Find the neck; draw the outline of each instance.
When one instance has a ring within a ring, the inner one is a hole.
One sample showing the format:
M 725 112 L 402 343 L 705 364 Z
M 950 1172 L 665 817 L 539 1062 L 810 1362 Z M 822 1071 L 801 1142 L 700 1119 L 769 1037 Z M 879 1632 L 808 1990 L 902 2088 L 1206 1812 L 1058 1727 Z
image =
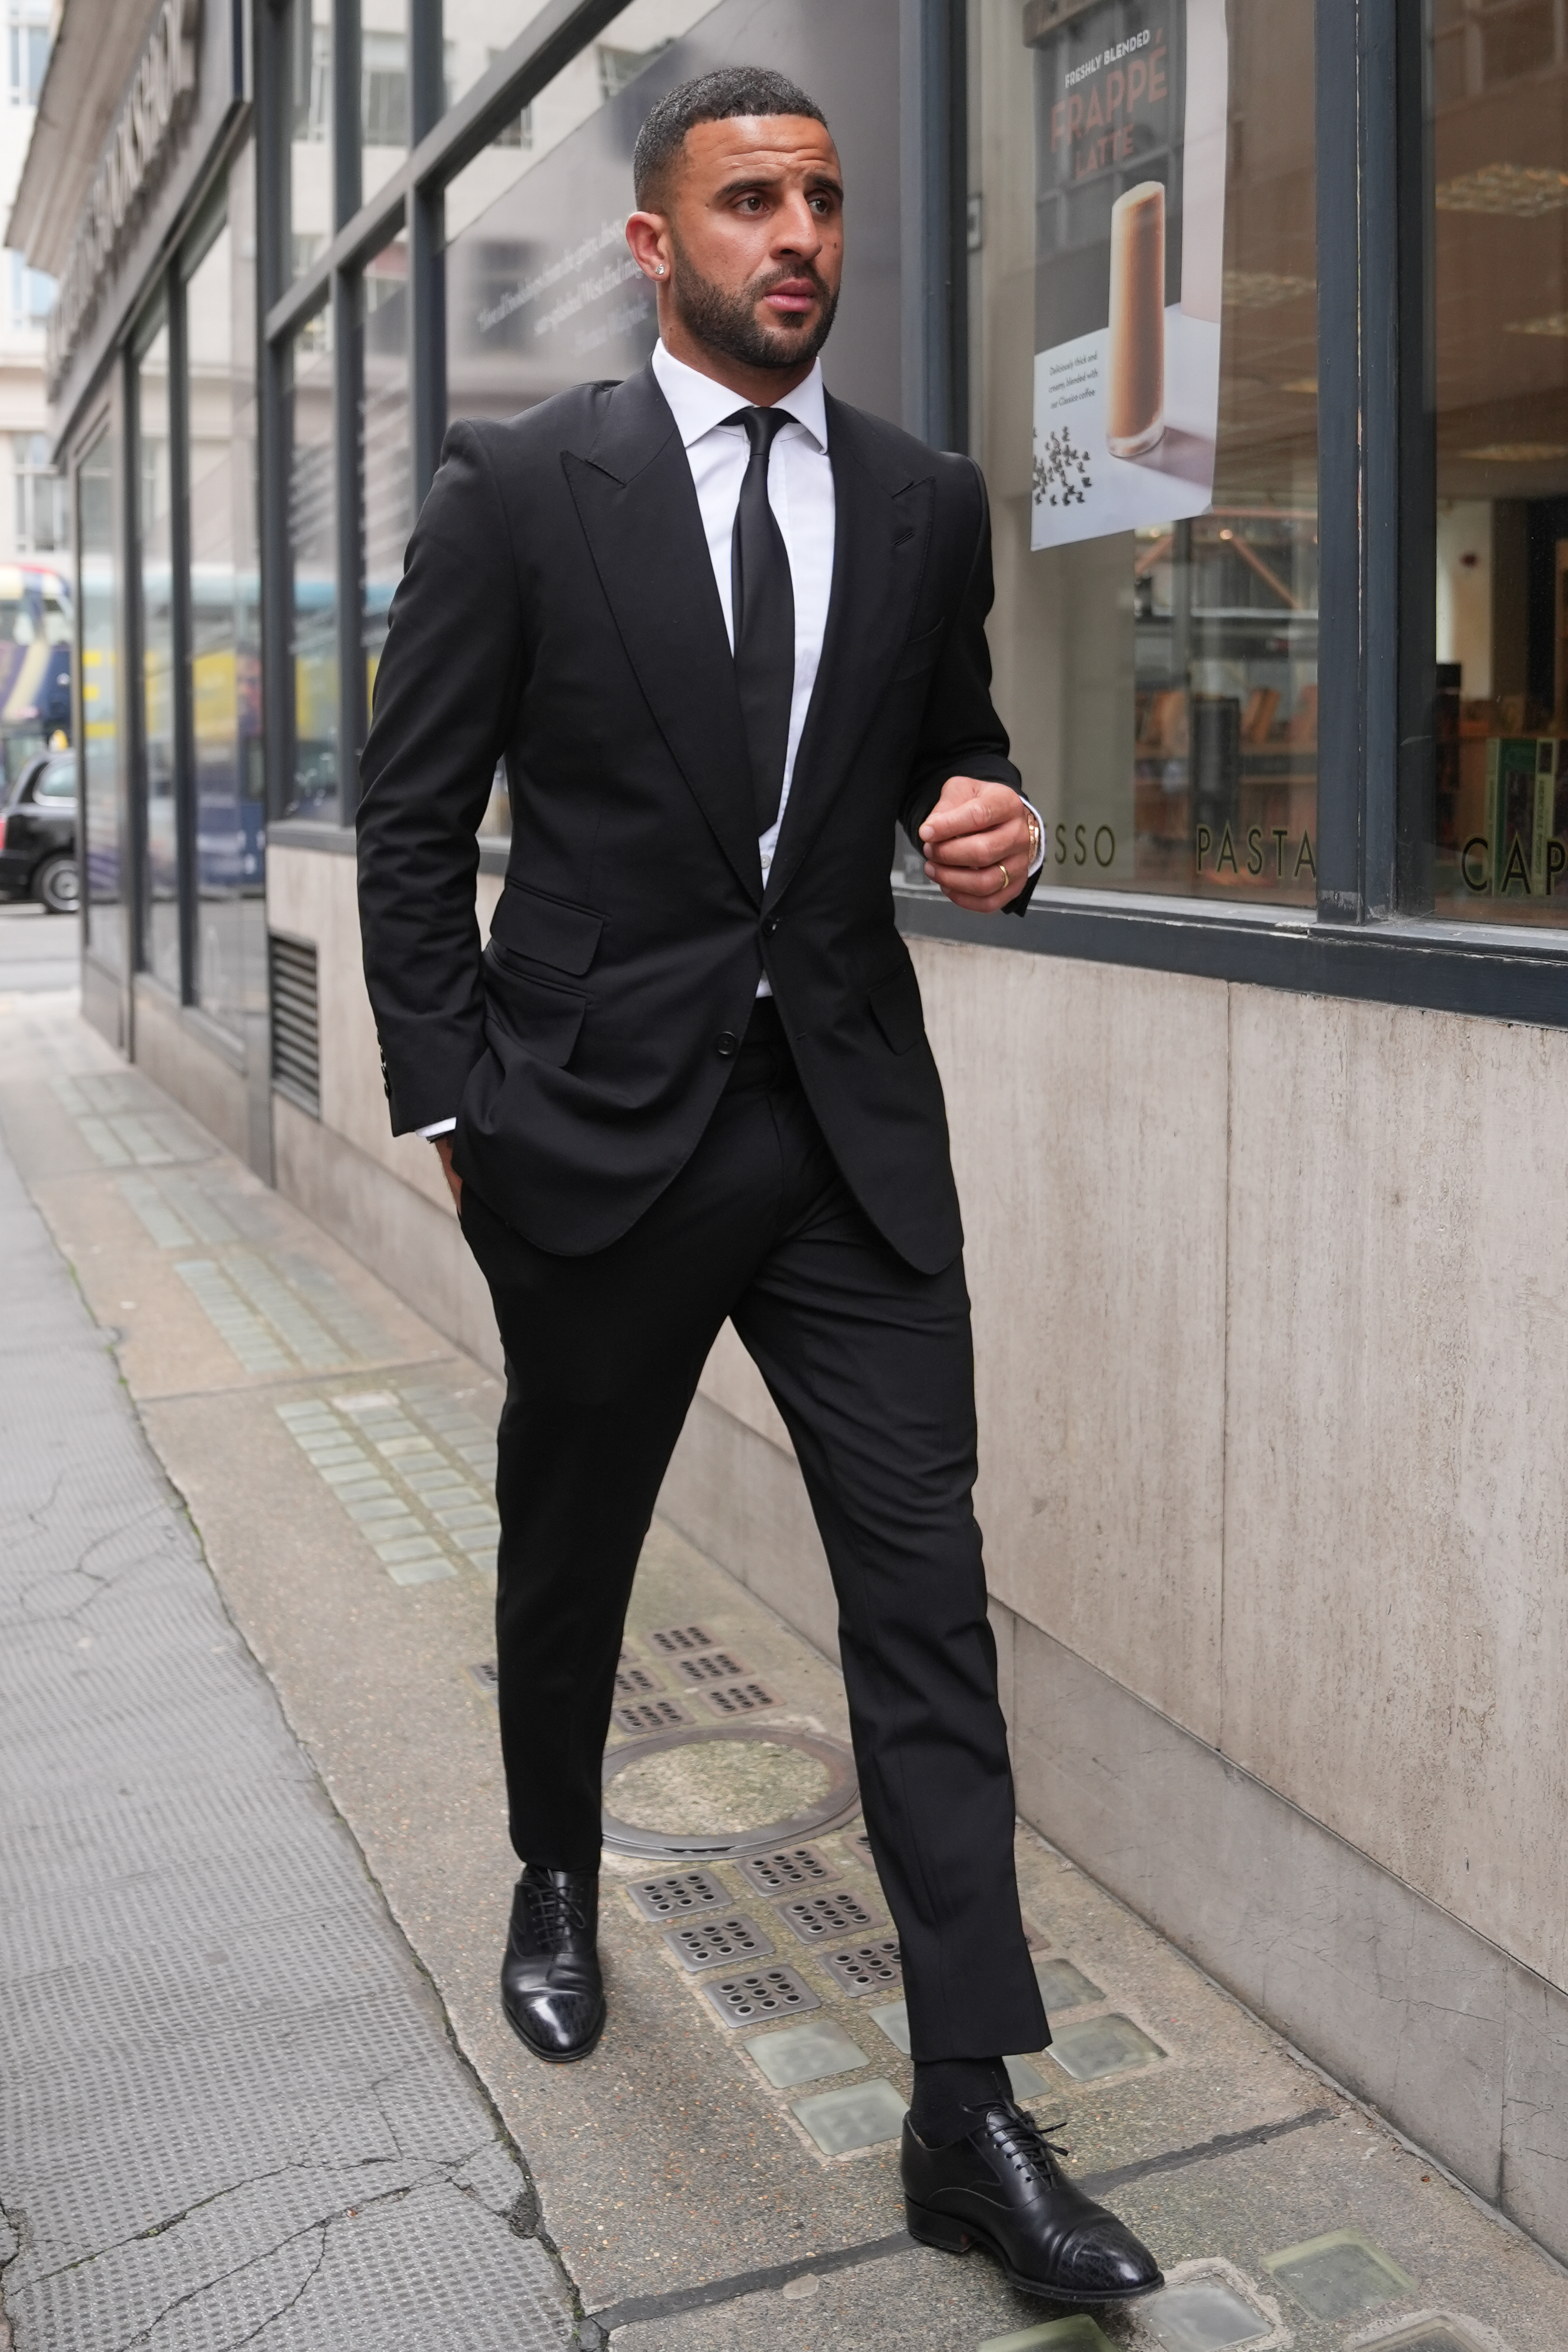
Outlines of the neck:
M 735 393 L 737 398 L 755 407 L 770 407 L 809 378 L 816 363 L 815 352 L 784 368 L 750 366 L 696 340 L 674 312 L 664 289 L 661 289 L 659 324 L 661 339 L 672 357 Z

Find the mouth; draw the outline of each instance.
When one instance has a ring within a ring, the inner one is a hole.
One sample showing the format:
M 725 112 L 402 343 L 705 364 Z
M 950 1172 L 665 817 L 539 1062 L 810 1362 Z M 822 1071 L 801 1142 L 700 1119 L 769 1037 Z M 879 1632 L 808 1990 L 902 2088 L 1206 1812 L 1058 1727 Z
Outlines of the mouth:
M 820 289 L 811 280 L 801 278 L 791 278 L 780 281 L 769 289 L 763 298 L 763 306 L 781 323 L 792 323 L 807 318 L 818 306 L 821 299 Z

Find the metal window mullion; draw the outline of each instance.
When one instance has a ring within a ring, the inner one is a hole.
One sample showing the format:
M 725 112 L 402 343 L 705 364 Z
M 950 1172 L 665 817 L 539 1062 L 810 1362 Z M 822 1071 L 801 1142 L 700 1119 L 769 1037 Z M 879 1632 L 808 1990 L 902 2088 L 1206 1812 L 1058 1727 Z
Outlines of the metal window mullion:
M 289 178 L 286 22 L 281 8 L 267 5 L 256 11 L 257 137 L 257 291 L 259 552 L 262 635 L 265 791 L 267 820 L 279 817 L 287 804 L 294 767 L 288 486 L 287 411 L 286 392 L 287 346 L 267 339 L 264 321 L 287 283 Z
M 362 559 L 360 468 L 362 339 L 356 331 L 359 281 L 341 272 L 335 278 L 331 300 L 333 349 L 333 425 L 338 598 L 337 602 L 339 774 L 340 823 L 352 824 L 359 794 L 358 763 L 364 735 L 364 683 L 362 652 Z
M 961 162 L 966 145 L 960 130 L 966 58 L 963 25 L 952 0 L 900 0 L 900 79 L 902 352 L 904 420 L 907 429 L 938 447 L 963 446 L 963 373 L 956 364 L 956 341 L 963 325 L 960 264 L 963 255 Z
M 1399 127 L 1396 0 L 1317 0 L 1316 37 L 1320 472 L 1319 774 L 1318 912 L 1322 920 L 1361 922 L 1388 917 L 1396 908 L 1400 723 L 1399 593 L 1401 565 Z
M 115 618 L 125 666 L 120 688 L 120 765 L 124 781 L 122 808 L 125 861 L 122 875 L 122 896 L 129 964 L 128 985 L 135 972 L 148 967 L 150 954 L 145 683 L 140 520 L 141 425 L 138 362 L 134 345 L 128 341 L 121 352 L 120 408 L 121 464 L 116 520 L 125 554 L 120 569 L 120 610 Z
M 331 105 L 332 152 L 333 231 L 340 231 L 361 207 L 361 41 L 359 0 L 332 0 L 330 30 L 333 81 Z
M 1433 68 L 1431 0 L 1400 0 L 1396 99 L 1399 121 L 1399 483 L 1400 537 L 1398 593 L 1399 677 L 1396 885 L 1397 910 L 1411 917 L 1428 914 L 1434 904 L 1436 838 L 1436 624 L 1437 529 L 1435 297 L 1436 177 L 1432 148 Z
M 192 695 L 192 619 L 190 589 L 189 467 L 189 418 L 185 289 L 177 266 L 169 270 L 167 285 L 171 619 L 177 905 L 181 1002 L 195 1002 L 196 912 L 198 856 Z
M 444 194 L 439 185 L 416 184 L 410 188 L 407 219 L 409 308 L 408 325 L 409 403 L 412 511 L 417 513 L 435 471 L 445 425 L 445 350 L 444 238 Z M 417 147 L 436 127 L 445 110 L 443 0 L 409 0 L 410 126 L 412 146 Z

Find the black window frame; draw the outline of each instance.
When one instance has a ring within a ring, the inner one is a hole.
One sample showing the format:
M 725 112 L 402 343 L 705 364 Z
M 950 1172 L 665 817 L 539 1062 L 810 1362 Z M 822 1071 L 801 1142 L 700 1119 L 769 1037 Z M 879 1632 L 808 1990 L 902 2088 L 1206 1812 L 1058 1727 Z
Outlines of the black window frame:
M 1285 909 L 1040 887 L 1023 922 L 968 917 L 915 881 L 895 883 L 898 919 L 905 933 L 1308 992 L 1568 1027 L 1568 932 L 1433 919 L 1435 469 L 1434 466 L 1430 0 L 1315 0 L 1321 559 L 1318 881 L 1316 908 Z M 262 464 L 267 483 L 284 478 L 281 356 L 299 325 L 325 303 L 334 307 L 340 385 L 334 421 L 340 504 L 340 824 L 352 824 L 366 717 L 360 646 L 358 406 L 350 377 L 358 272 L 402 228 L 409 240 L 411 486 L 415 511 L 437 466 L 445 407 L 442 252 L 444 188 L 618 14 L 624 0 L 550 0 L 470 89 L 445 108 L 441 0 L 407 0 L 410 152 L 368 202 L 360 202 L 358 0 L 333 7 L 335 234 L 308 271 L 288 281 L 283 0 L 267 0 L 258 10 Z M 967 446 L 967 0 L 901 0 L 904 420 L 938 446 Z M 288 742 L 286 502 L 262 499 L 267 742 Z M 276 819 L 287 782 L 277 756 L 269 763 L 269 805 Z

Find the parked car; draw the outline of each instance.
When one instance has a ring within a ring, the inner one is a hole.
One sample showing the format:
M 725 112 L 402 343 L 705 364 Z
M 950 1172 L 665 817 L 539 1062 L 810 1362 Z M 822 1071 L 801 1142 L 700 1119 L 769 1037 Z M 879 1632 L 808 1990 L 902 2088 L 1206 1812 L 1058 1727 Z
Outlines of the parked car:
M 0 806 L 0 898 L 33 898 L 50 913 L 75 913 L 80 901 L 77 819 L 78 768 L 74 751 L 41 753 L 27 763 Z

